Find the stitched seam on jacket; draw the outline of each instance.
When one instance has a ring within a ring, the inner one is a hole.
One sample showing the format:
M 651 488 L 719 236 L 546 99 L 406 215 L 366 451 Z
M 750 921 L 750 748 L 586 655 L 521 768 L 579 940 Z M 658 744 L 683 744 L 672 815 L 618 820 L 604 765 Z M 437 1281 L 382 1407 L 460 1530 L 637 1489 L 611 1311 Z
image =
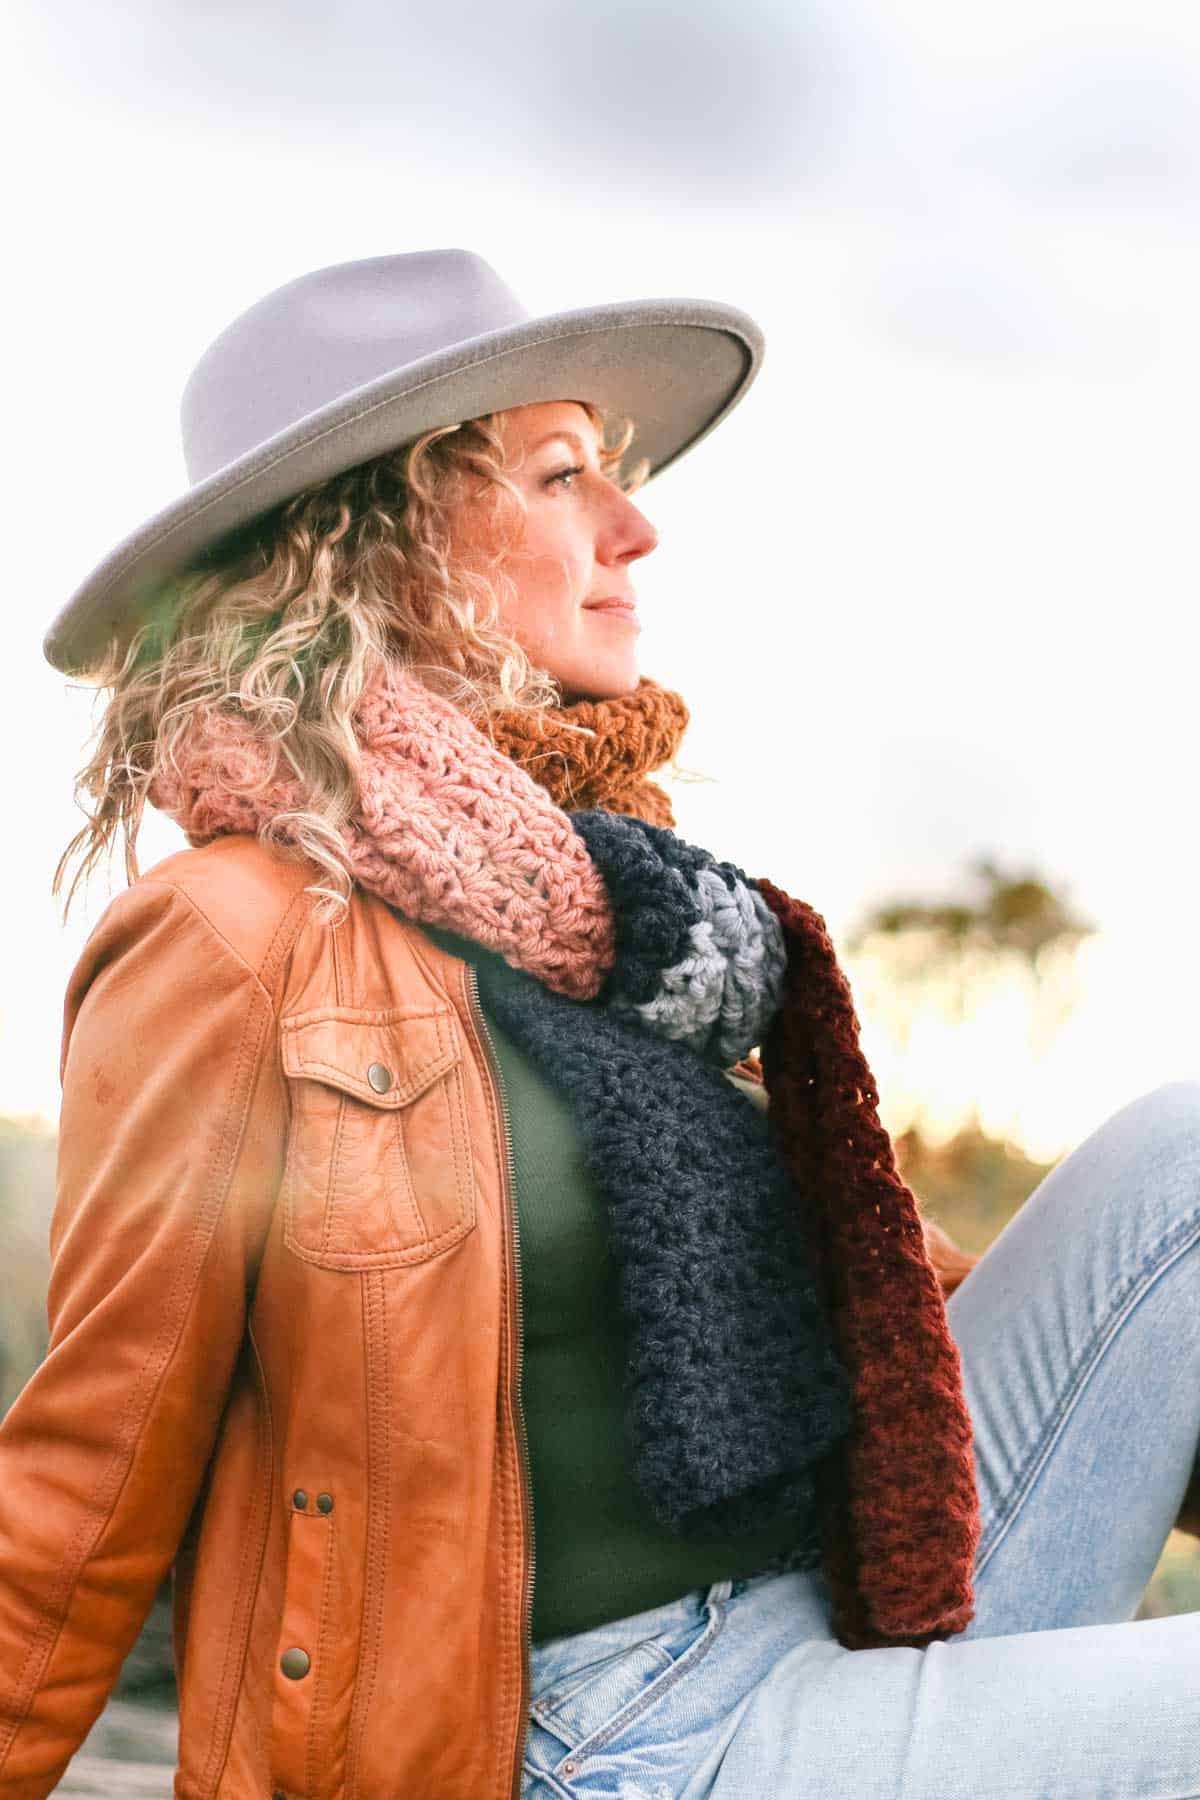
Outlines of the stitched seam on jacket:
M 335 1196 L 338 1192 L 342 1141 L 348 1102 L 345 1094 L 340 1094 L 326 1178 L 321 1238 L 321 1253 L 328 1256 L 334 1223 Z
M 414 958 L 421 964 L 437 991 L 450 998 L 448 983 L 444 984 L 429 952 L 451 965 L 450 976 L 457 988 L 456 1014 L 466 1023 L 463 1035 L 469 1043 L 487 1108 L 495 1164 L 500 1176 L 502 1205 L 507 1151 L 486 1054 L 481 1043 L 469 995 L 470 964 L 423 937 L 418 927 L 412 926 L 409 942 Z M 515 1275 L 510 1265 L 512 1248 L 505 1220 L 501 1219 L 503 1275 L 501 1332 L 507 1339 L 496 1404 L 497 1460 L 511 1385 L 515 1345 L 508 1330 L 510 1288 Z M 514 1545 L 520 1555 L 520 1473 L 518 1468 L 515 1504 L 498 1478 L 501 1539 L 499 1575 L 502 1592 L 506 1585 Z M 523 1594 L 516 1595 L 517 1666 L 504 1668 L 500 1698 L 504 1711 L 515 1716 L 518 1737 L 523 1723 L 520 1717 Z M 516 1742 L 502 1753 L 500 1745 L 495 1745 L 496 1800 L 512 1800 L 509 1782 L 511 1754 Z M 516 1458 L 520 1458 L 515 1411 L 511 1428 Z M 516 1684 L 516 1703 L 513 1699 L 513 1680 Z M 509 1203 L 516 1207 L 515 1193 Z M 474 1181 L 473 1159 L 470 1178 Z
M 223 1738 L 219 1726 L 225 1713 L 232 1724 L 236 1695 L 240 1686 L 255 1598 L 266 1547 L 266 1529 L 259 1529 L 259 1519 L 269 1522 L 274 1471 L 273 1430 L 265 1373 L 249 1321 L 246 1329 L 256 1372 L 260 1407 L 259 1430 L 260 1459 L 265 1448 L 266 1479 L 255 1496 L 251 1530 L 246 1533 L 239 1573 L 239 1597 L 234 1610 L 242 1615 L 241 1626 L 227 1640 L 214 1717 L 214 1728 L 200 1783 L 201 1795 L 215 1795 L 228 1758 L 228 1735 Z M 248 1580 L 252 1561 L 254 1580 Z
M 305 1762 L 305 1790 L 311 1794 L 320 1775 L 329 1771 L 321 1768 L 317 1761 L 317 1747 L 322 1707 L 327 1699 L 327 1683 L 325 1679 L 325 1651 L 327 1644 L 335 1547 L 333 1514 L 325 1517 L 326 1542 L 323 1559 L 322 1594 L 317 1626 L 315 1681 L 312 1703 L 310 1707 Z
M 379 1665 L 383 1628 L 383 1602 L 388 1556 L 391 1495 L 390 1414 L 385 1278 L 376 1270 L 360 1276 L 367 1380 L 367 1438 L 368 1536 L 362 1618 L 347 1755 L 345 1782 L 346 1800 L 353 1800 L 358 1791 L 358 1767 Z M 367 1660 L 366 1681 L 362 1687 L 364 1654 Z
M 432 1235 L 420 1208 L 412 1175 L 403 1123 L 404 1115 L 402 1109 L 390 1114 L 392 1125 L 389 1163 L 394 1159 L 395 1171 L 394 1179 L 397 1196 L 397 1207 L 406 1207 L 410 1215 L 410 1224 L 415 1221 L 417 1246 L 424 1244 Z M 399 1219 L 393 1215 L 391 1220 L 394 1233 L 400 1230 Z
M 197 1213 L 184 1256 L 177 1262 L 155 1339 L 144 1360 L 116 1430 L 114 1446 L 94 1492 L 95 1513 L 84 1517 L 73 1535 L 41 1625 L 33 1637 L 15 1687 L 11 1723 L 0 1732 L 0 1769 L 28 1715 L 42 1678 L 65 1625 L 70 1603 L 89 1555 L 110 1524 L 137 1449 L 139 1431 L 134 1421 L 144 1422 L 171 1361 L 236 1165 L 236 1148 L 244 1129 L 247 1106 L 244 1099 L 236 1137 L 231 1146 L 229 1122 L 253 1059 L 246 1053 L 254 1016 L 266 991 L 255 975 L 256 991 L 251 995 L 237 1053 L 234 1079 L 202 1187 L 207 1198 Z M 259 1028 L 258 1046 L 265 1037 L 269 1012 Z M 220 1180 L 221 1161 L 232 1146 L 224 1177 Z
M 511 1333 L 508 1328 L 512 1271 L 510 1266 L 511 1240 L 509 1233 L 504 1229 L 503 1273 L 501 1298 L 503 1323 L 501 1328 L 504 1341 L 503 1376 L 497 1398 L 497 1455 L 503 1439 L 503 1429 L 511 1391 L 514 1349 Z M 503 1546 L 500 1574 L 501 1592 L 506 1591 L 508 1585 L 509 1545 L 515 1545 L 520 1526 L 519 1507 L 511 1504 L 513 1498 L 504 1480 L 496 1482 L 501 1496 Z M 506 1718 L 513 1716 L 519 1707 L 520 1673 L 504 1663 L 503 1701 Z M 497 1757 L 497 1800 L 505 1800 L 508 1790 L 503 1760 Z M 521 1626 L 519 1593 L 516 1597 L 516 1629 L 519 1640 Z M 512 1698 L 514 1679 L 516 1684 L 516 1699 Z
M 246 1609 L 234 1675 L 228 1658 L 235 1646 L 227 1644 L 227 1659 L 214 1718 L 209 1754 L 205 1766 L 204 1783 L 211 1782 L 210 1795 L 215 1795 L 227 1764 L 238 1697 L 241 1687 L 253 1616 L 254 1600 L 253 1595 Z M 312 898 L 302 890 L 296 894 L 279 921 L 263 959 L 261 971 L 256 977 L 271 1005 L 273 1017 L 278 1015 L 277 1003 L 269 990 L 311 912 Z M 247 1307 L 247 1328 L 261 1377 L 268 1442 L 269 1472 L 273 1467 L 273 1425 L 265 1376 L 248 1320 L 252 1298 Z M 269 1478 L 266 1491 L 268 1521 L 273 1496 Z M 266 1547 L 265 1531 L 260 1546 L 258 1565 L 260 1571 Z M 219 1761 L 210 1778 L 209 1771 L 218 1755 Z M 252 1087 L 247 1099 L 247 1113 L 253 1096 Z M 272 1215 L 278 1202 L 278 1190 L 272 1204 Z M 206 916 L 197 908 L 198 915 L 208 922 Z M 227 1687 L 227 1674 L 233 1675 Z
M 333 1226 L 333 1209 L 347 1104 L 346 1096 L 342 1094 L 339 1100 L 326 1184 L 324 1216 L 322 1223 L 320 1245 L 322 1254 L 327 1255 Z M 336 1005 L 340 1008 L 345 1004 L 345 988 L 339 939 L 335 930 L 331 936 L 330 949 L 334 980 L 334 996 Z
M 470 1135 L 464 1084 L 460 1065 L 461 1055 L 449 1066 L 447 1086 L 447 1109 L 451 1124 L 451 1144 L 459 1211 L 454 1229 L 465 1227 L 467 1205 L 474 1206 L 473 1191 L 474 1174 L 469 1155 Z M 440 1044 L 441 1024 L 439 1020 L 438 1031 Z
M 469 964 L 439 949 L 437 954 L 451 964 L 458 991 L 458 1002 L 450 1001 L 459 1017 L 468 1021 L 464 1036 L 469 1041 L 487 1107 L 493 1152 L 497 1168 L 502 1169 L 507 1155 L 484 1053 L 479 1040 L 467 990 Z M 408 948 L 439 994 L 449 1001 L 451 995 L 427 953 L 430 945 L 417 928 L 398 915 L 394 915 L 405 928 Z M 510 1562 L 509 1549 L 513 1535 L 519 1535 L 519 1518 L 512 1510 L 502 1482 L 498 1482 L 501 1536 L 500 1577 L 503 1590 Z M 352 1746 L 347 1768 L 346 1800 L 354 1800 L 359 1756 L 365 1727 L 368 1696 L 356 1696 L 357 1723 L 352 1729 Z M 493 1745 L 497 1800 L 511 1800 L 508 1782 L 510 1753 L 500 1755 L 498 1745 Z M 506 1668 L 502 1677 L 501 1703 L 506 1712 L 515 1712 L 520 1702 L 520 1667 L 514 1672 L 517 1685 L 516 1707 L 513 1700 L 514 1670 Z M 503 1422 L 503 1411 L 511 1384 L 512 1342 L 507 1345 L 507 1362 L 497 1396 L 497 1442 Z M 517 1616 L 518 1660 L 521 1654 L 520 1640 L 522 1595 L 516 1597 Z M 508 1286 L 500 1292 L 504 1320 L 508 1317 Z M 513 1279 L 508 1266 L 509 1254 L 506 1231 L 504 1259 L 507 1281 Z M 378 1624 L 372 1675 L 372 1685 L 378 1660 Z M 475 1179 L 473 1161 L 469 1156 L 471 1181 Z
M 346 1007 L 345 986 L 340 943 L 337 931 L 331 931 L 330 948 L 334 982 L 334 991 L 335 1005 L 339 1008 Z
M 384 1097 L 377 1094 L 364 1082 L 350 1075 L 345 1067 L 316 1057 L 305 1058 L 295 1053 L 296 1074 L 312 1079 L 325 1078 L 341 1092 L 349 1092 L 372 1107 L 375 1111 L 398 1113 L 430 1087 L 434 1081 L 454 1066 L 457 1058 L 440 1049 L 438 1054 L 426 1062 L 417 1074 L 406 1083 L 394 1085 Z M 291 1020 L 283 1020 L 280 1024 L 285 1034 L 292 1029 Z
M 487 1108 L 493 1153 L 501 1184 L 500 1197 L 503 1208 L 503 1187 L 507 1150 L 494 1101 L 492 1081 L 472 1010 L 468 988 L 470 968 L 464 960 L 443 953 L 454 966 L 451 977 L 457 981 L 460 1016 L 468 1022 L 468 1036 Z M 504 1351 L 496 1400 L 496 1460 L 498 1465 L 511 1386 L 514 1348 L 508 1328 L 510 1286 L 512 1281 L 510 1236 L 503 1216 L 500 1222 L 502 1243 L 501 1336 Z M 501 1593 L 506 1589 L 511 1547 L 519 1533 L 519 1499 L 514 1510 L 504 1480 L 498 1478 L 495 1485 L 499 1496 L 501 1548 L 499 1570 Z M 506 1718 L 519 1711 L 521 1671 L 502 1666 L 501 1704 Z M 509 1755 L 498 1743 L 495 1747 L 496 1800 L 511 1800 Z M 518 1652 L 520 1658 L 521 1611 L 522 1595 L 516 1595 Z M 414 942 L 414 952 L 437 982 L 426 956 Z M 516 1421 L 514 1416 L 511 1430 L 515 1440 Z M 516 1682 L 516 1704 L 513 1699 L 514 1674 Z M 515 1207 L 515 1195 L 509 1198 Z M 517 1719 L 518 1735 L 521 1721 Z
M 374 1251 L 310 1249 L 293 1240 L 288 1247 L 295 1256 L 316 1266 L 351 1272 L 382 1270 L 405 1267 L 430 1260 L 445 1243 L 458 1241 L 465 1234 L 461 1220 L 435 1236 L 402 1250 L 392 1248 Z
M 487 1108 L 495 1165 L 499 1173 L 501 1209 L 508 1151 L 495 1101 L 492 1079 L 469 1000 L 469 964 L 444 952 L 455 967 L 452 974 L 458 986 L 460 1016 L 467 1021 L 469 1038 Z M 502 1254 L 501 1327 L 504 1355 L 496 1407 L 497 1437 L 497 1461 L 511 1389 L 515 1347 L 508 1325 L 510 1313 L 510 1292 L 515 1272 L 511 1268 L 512 1244 L 506 1220 L 501 1219 Z M 501 1517 L 500 1586 L 505 1591 L 512 1550 L 520 1538 L 519 1491 L 521 1477 L 518 1469 L 516 1505 L 511 1505 L 504 1481 L 497 1479 Z M 501 1697 L 505 1715 L 514 1717 L 520 1735 L 521 1645 L 523 1596 L 519 1591 L 515 1599 L 518 1667 L 504 1666 Z M 511 1747 L 506 1747 L 502 1755 L 496 1745 L 496 1800 L 511 1800 L 510 1777 Z M 519 1460 L 520 1446 L 516 1443 L 517 1423 L 514 1411 L 511 1424 L 515 1455 Z M 509 1204 L 516 1206 L 516 1196 L 512 1193 Z M 513 1697 L 513 1681 L 517 1684 L 515 1703 Z M 422 963 L 427 959 L 417 951 Z
M 239 964 L 254 980 L 269 1003 L 274 1004 L 263 978 L 263 973 L 253 967 L 215 923 L 186 888 L 177 883 L 158 880 L 151 876 L 146 876 L 139 881 L 138 888 L 159 888 L 178 895 L 228 951 Z M 264 971 L 279 931 L 289 917 L 295 901 L 287 909 L 267 951 L 264 956 Z

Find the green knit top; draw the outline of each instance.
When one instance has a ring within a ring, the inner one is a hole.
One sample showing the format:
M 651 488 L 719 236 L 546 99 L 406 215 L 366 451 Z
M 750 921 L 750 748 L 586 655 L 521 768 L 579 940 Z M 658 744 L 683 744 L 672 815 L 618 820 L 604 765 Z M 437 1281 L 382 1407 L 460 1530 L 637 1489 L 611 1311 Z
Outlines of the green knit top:
M 582 1144 L 567 1105 L 485 1008 L 484 1013 L 507 1099 L 513 1150 L 523 1330 L 522 1402 L 530 1460 L 534 1522 L 533 1642 L 571 1634 L 660 1605 L 720 1578 L 751 1574 L 794 1539 L 794 1526 L 741 1537 L 686 1542 L 658 1523 L 629 1475 L 623 1437 L 623 1317 L 609 1245 L 606 1202 L 586 1168 Z M 497 954 L 443 929 L 424 927 L 444 949 L 472 963 L 504 964 Z M 758 1084 L 730 1076 L 759 1103 L 766 1132 L 766 1095 Z

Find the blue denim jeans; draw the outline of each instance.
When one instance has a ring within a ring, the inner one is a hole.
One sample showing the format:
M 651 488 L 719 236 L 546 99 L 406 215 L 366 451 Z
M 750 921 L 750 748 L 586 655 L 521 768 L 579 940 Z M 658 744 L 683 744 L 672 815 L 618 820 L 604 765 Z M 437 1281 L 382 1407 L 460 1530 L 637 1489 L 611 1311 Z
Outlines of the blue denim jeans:
M 947 1303 L 974 1428 L 983 1531 L 976 1566 L 976 1615 L 965 1632 L 924 1649 L 844 1650 L 828 1628 L 828 1594 L 819 1571 L 720 1581 L 635 1616 L 533 1646 L 530 1722 L 522 1794 L 538 1800 L 609 1796 L 616 1800 L 962 1800 L 1113 1800 L 1200 1797 L 1200 1613 L 1134 1620 L 1197 1459 L 1200 1413 L 1200 1082 L 1176 1081 L 1127 1103 L 1049 1174 Z

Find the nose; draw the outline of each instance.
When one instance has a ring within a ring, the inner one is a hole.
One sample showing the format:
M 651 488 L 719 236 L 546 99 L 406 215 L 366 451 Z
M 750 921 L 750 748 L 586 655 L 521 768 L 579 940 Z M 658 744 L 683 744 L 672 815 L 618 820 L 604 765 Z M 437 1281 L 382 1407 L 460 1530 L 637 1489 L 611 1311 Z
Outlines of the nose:
M 602 561 L 629 563 L 650 553 L 658 545 L 659 537 L 657 529 L 627 496 L 616 490 L 614 509 L 608 520 L 599 550 Z

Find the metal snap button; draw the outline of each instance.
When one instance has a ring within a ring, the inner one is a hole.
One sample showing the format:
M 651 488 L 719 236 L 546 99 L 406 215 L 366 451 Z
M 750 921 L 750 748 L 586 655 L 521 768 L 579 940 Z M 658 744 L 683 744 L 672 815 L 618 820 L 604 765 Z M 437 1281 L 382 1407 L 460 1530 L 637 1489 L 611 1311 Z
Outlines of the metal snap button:
M 393 1082 L 392 1072 L 383 1064 L 377 1062 L 370 1065 L 367 1072 L 367 1078 L 370 1085 L 377 1094 L 384 1094 L 389 1090 Z
M 333 1498 L 329 1493 L 322 1492 L 317 1495 L 316 1504 L 320 1513 L 327 1514 L 333 1510 L 334 1503 Z
M 311 1665 L 308 1653 L 301 1647 L 291 1647 L 284 1652 L 280 1660 L 281 1671 L 289 1680 L 301 1680 L 309 1671 Z
M 308 1496 L 306 1490 L 299 1488 L 293 1492 L 292 1499 L 293 1506 L 298 1510 L 302 1511 L 306 1509 L 308 1501 Z

